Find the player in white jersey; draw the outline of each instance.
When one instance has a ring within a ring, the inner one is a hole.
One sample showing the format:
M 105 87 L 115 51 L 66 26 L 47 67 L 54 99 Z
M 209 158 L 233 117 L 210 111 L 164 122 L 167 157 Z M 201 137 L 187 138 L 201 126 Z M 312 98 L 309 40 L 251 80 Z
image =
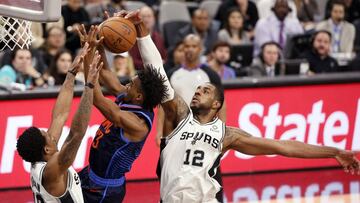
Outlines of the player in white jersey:
M 360 174 L 359 161 L 355 156 L 355 152 L 342 150 L 331 147 L 310 145 L 296 141 L 288 140 L 275 140 L 255 137 L 238 128 L 227 126 L 217 118 L 218 111 L 222 107 L 224 99 L 224 93 L 222 88 L 210 83 L 206 83 L 198 87 L 191 101 L 190 109 L 181 97 L 175 94 L 173 89 L 167 81 L 169 101 L 165 101 L 162 105 L 166 116 L 163 135 L 169 135 L 164 139 L 160 160 L 161 170 L 160 187 L 161 200 L 164 202 L 217 202 L 215 195 L 221 188 L 214 178 L 220 158 L 227 150 L 232 149 L 250 155 L 270 155 L 277 154 L 289 157 L 306 158 L 335 158 L 344 168 L 346 172 L 356 173 Z M 152 67 L 158 69 L 161 74 L 167 78 L 163 68 L 161 56 L 146 30 L 144 26 L 137 26 L 137 31 L 140 36 L 140 41 L 139 48 L 144 64 L 152 64 Z M 138 16 L 137 12 L 132 12 L 125 17 L 134 20 Z
M 52 113 L 52 118 L 50 126 L 47 132 L 35 127 L 31 127 L 25 130 L 19 138 L 17 142 L 17 150 L 21 157 L 26 161 L 31 162 L 31 187 L 34 194 L 35 202 L 48 202 L 52 203 L 67 202 L 83 203 L 83 197 L 79 178 L 76 172 L 71 166 L 75 158 L 79 146 L 86 131 L 90 117 L 93 101 L 93 90 L 94 84 L 98 81 L 99 71 L 102 67 L 102 63 L 99 64 L 100 58 L 99 54 L 95 55 L 89 68 L 90 69 L 78 109 L 76 112 L 71 125 L 70 131 L 60 151 L 56 147 L 62 131 L 62 129 L 69 114 L 72 101 L 75 76 L 81 66 L 89 47 L 87 43 L 81 52 L 75 59 L 70 69 L 62 86 Z

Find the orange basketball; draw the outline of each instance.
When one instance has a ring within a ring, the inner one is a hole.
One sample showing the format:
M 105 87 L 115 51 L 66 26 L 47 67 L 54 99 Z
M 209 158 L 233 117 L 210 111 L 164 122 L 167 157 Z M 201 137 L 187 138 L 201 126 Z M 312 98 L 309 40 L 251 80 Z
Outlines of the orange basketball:
M 103 43 L 106 48 L 110 51 L 114 53 L 120 53 L 125 52 L 131 49 L 132 48 L 136 41 L 136 33 L 135 26 L 128 20 L 121 17 L 112 17 L 104 21 L 100 26 L 99 33 L 100 37 L 104 37 Z

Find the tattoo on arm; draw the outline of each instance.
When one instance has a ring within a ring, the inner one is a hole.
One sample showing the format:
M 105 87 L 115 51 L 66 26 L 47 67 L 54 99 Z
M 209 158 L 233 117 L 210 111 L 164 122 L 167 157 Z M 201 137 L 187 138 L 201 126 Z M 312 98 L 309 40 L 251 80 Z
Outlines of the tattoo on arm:
M 75 115 L 71 125 L 70 132 L 68 136 L 65 141 L 64 145 L 60 153 L 62 154 L 59 158 L 59 165 L 67 169 L 71 165 L 75 158 L 77 150 L 81 143 L 83 137 L 84 137 L 88 124 L 90 117 L 93 100 L 93 90 L 89 88 L 85 88 L 84 92 L 81 99 L 79 107 Z
M 177 94 L 175 94 L 174 100 L 176 103 L 177 112 L 177 116 L 176 118 L 177 124 L 182 120 L 188 115 L 190 111 L 188 106 L 182 98 Z

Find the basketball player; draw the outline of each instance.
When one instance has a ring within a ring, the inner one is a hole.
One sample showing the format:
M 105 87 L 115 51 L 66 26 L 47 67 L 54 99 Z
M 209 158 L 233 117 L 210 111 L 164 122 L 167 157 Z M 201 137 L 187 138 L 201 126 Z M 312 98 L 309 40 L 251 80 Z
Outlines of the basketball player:
M 66 78 L 62 86 L 52 113 L 52 120 L 47 132 L 35 127 L 28 128 L 19 138 L 17 144 L 17 150 L 21 157 L 26 161 L 31 162 L 31 187 L 34 194 L 35 202 L 73 202 L 80 203 L 84 202 L 83 200 L 79 177 L 75 170 L 71 166 L 76 156 L 77 150 L 80 145 L 87 128 L 90 116 L 93 98 L 93 88 L 97 81 L 102 64 L 97 64 L 100 60 L 100 55 L 96 55 L 89 68 L 88 81 L 83 92 L 79 106 L 71 125 L 70 131 L 60 151 L 58 151 L 57 146 L 62 130 L 69 113 L 72 101 L 75 76 L 82 64 L 83 59 L 87 51 L 88 45 L 86 44 L 80 53 L 73 62 L 72 67 L 67 74 Z
M 102 59 L 104 63 L 104 68 L 100 73 L 100 80 L 107 88 L 112 93 L 117 96 L 115 102 L 105 97 L 101 91 L 100 85 L 96 84 L 94 90 L 94 104 L 104 116 L 105 120 L 101 124 L 91 145 L 89 160 L 89 165 L 79 173 L 82 185 L 84 200 L 86 202 L 121 202 L 125 195 L 125 174 L 130 170 L 133 163 L 139 155 L 149 133 L 151 129 L 154 114 L 152 109 L 162 101 L 167 100 L 165 79 L 159 72 L 152 68 L 146 68 L 138 72 L 137 76 L 133 77 L 130 82 L 125 86 L 121 85 L 117 77 L 107 66 L 105 53 L 100 40 L 96 40 L 97 32 L 97 28 L 93 26 L 87 34 L 84 27 L 80 27 L 79 35 L 81 40 L 86 41 L 91 45 L 89 49 L 97 48 L 102 55 Z M 138 45 L 142 46 L 139 40 Z
M 276 154 L 289 157 L 306 158 L 335 158 L 344 168 L 346 172 L 356 173 L 360 174 L 359 161 L 355 156 L 355 152 L 342 150 L 331 147 L 310 145 L 296 141 L 288 140 L 274 140 L 255 137 L 244 131 L 235 127 L 227 126 L 217 117 L 219 109 L 223 106 L 224 94 L 223 89 L 210 83 L 206 83 L 198 87 L 191 101 L 190 110 L 182 98 L 175 94 L 171 86 L 167 86 L 168 92 L 172 99 L 162 103 L 166 118 L 164 135 L 169 135 L 163 140 L 160 161 L 161 168 L 161 186 L 160 190 L 162 202 L 217 202 L 216 193 L 222 188 L 214 178 L 218 168 L 221 156 L 228 150 L 231 149 L 250 155 L 271 155 Z M 156 68 L 165 78 L 161 57 L 150 37 L 142 28 L 138 41 L 141 41 L 139 48 L 145 64 L 153 64 L 152 68 Z M 130 13 L 126 17 L 131 17 L 137 13 Z

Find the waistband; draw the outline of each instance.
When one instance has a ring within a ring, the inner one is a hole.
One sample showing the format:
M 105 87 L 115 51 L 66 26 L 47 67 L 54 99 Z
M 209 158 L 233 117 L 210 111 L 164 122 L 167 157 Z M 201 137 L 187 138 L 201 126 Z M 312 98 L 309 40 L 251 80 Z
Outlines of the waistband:
M 97 184 L 105 187 L 108 186 L 114 187 L 121 186 L 124 184 L 125 180 L 125 176 L 120 177 L 122 178 L 116 179 L 105 179 L 96 175 L 90 168 L 89 171 L 89 176 L 91 180 Z

